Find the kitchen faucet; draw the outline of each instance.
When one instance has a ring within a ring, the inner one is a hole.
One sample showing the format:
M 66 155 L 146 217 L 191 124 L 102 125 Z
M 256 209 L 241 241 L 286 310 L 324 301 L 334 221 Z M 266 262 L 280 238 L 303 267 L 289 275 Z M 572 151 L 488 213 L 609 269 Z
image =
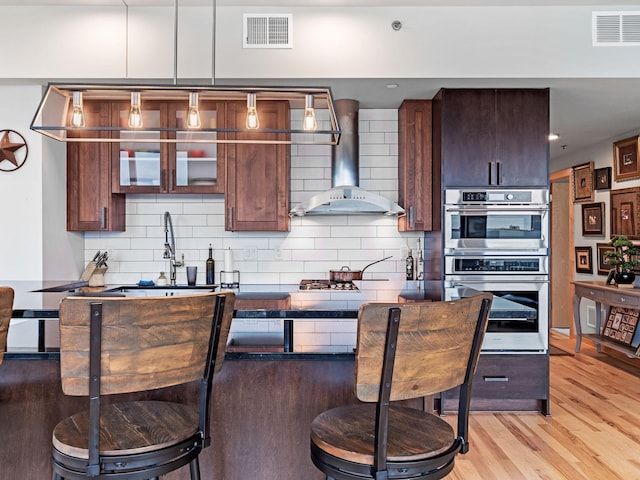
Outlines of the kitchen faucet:
M 163 258 L 170 259 L 170 286 L 176 286 L 176 268 L 184 266 L 184 254 L 182 254 L 182 260 L 177 262 L 176 257 L 175 237 L 170 213 L 167 210 L 164 214 L 164 226 L 165 236 L 164 253 Z

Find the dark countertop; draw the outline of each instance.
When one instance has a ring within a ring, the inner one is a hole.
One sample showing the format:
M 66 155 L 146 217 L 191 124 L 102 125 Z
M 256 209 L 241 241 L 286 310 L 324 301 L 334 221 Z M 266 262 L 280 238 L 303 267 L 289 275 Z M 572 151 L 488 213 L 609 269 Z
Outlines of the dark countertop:
M 440 299 L 440 289 L 439 282 L 433 282 L 426 291 L 422 286 L 423 282 L 407 281 L 364 280 L 356 282 L 360 290 L 355 292 L 351 291 L 300 291 L 297 284 L 283 285 L 243 285 L 235 291 L 238 299 L 237 318 L 269 318 L 274 319 L 297 318 L 356 318 L 359 305 L 368 302 L 397 302 Z M 12 318 L 57 318 L 60 301 L 66 296 L 74 294 L 90 295 L 103 293 L 107 290 L 118 287 L 118 285 L 108 285 L 104 287 L 87 287 L 86 282 L 70 281 L 12 281 L 0 280 L 0 285 L 11 286 L 16 291 Z M 287 308 L 242 308 L 242 300 L 261 300 L 268 301 L 289 298 Z M 198 289 L 207 288 L 206 284 L 189 287 L 183 285 L 180 289 Z M 162 289 L 168 287 L 156 287 Z

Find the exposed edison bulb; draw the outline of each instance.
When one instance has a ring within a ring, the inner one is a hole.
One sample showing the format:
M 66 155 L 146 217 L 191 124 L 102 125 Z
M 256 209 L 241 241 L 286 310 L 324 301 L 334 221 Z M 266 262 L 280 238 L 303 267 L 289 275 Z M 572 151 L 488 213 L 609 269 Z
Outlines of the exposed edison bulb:
M 317 121 L 315 113 L 314 104 L 314 100 L 313 95 L 307 94 L 305 100 L 305 110 L 303 120 L 303 130 L 307 130 L 312 131 L 317 129 Z
M 199 112 L 198 99 L 198 92 L 191 92 L 189 95 L 189 106 L 187 114 L 187 128 L 193 129 L 197 129 L 201 127 L 201 121 Z
M 246 128 L 249 129 L 259 129 L 259 121 L 256 108 L 256 99 L 255 94 L 249 93 L 247 96 L 247 105 Z
M 140 96 L 139 92 L 131 92 L 131 104 L 130 111 L 128 119 L 128 124 L 129 128 L 139 129 L 143 126 L 141 109 L 140 106 Z
M 71 115 L 71 126 L 77 128 L 85 126 L 85 118 L 83 109 L 82 98 L 82 94 L 78 91 L 74 91 L 72 103 L 73 103 Z

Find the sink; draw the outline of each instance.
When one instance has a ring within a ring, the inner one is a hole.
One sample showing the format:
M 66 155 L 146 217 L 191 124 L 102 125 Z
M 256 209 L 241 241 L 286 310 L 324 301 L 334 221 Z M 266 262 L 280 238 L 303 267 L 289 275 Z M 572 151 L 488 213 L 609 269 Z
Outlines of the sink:
M 187 295 L 207 293 L 214 291 L 217 286 L 204 286 L 200 287 L 186 286 L 143 286 L 132 285 L 128 286 L 121 286 L 104 291 L 105 293 L 122 294 L 126 296 L 166 296 Z

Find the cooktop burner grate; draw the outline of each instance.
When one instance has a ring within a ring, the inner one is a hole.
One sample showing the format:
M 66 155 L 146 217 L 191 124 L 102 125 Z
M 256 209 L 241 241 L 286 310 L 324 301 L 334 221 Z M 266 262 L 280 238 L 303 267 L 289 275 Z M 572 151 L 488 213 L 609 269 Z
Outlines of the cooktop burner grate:
M 304 291 L 309 290 L 326 290 L 349 291 L 359 291 L 358 287 L 352 282 L 339 282 L 321 279 L 322 280 L 315 280 L 301 280 L 299 287 L 299 289 Z

